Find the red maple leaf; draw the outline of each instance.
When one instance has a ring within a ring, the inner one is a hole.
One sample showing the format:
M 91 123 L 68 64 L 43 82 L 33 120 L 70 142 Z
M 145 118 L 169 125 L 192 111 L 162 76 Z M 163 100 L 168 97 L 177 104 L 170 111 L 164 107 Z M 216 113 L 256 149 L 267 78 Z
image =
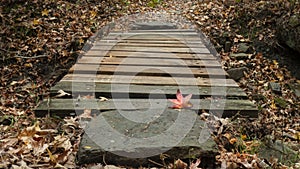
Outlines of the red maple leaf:
M 175 104 L 170 108 L 176 109 L 191 108 L 193 106 L 190 102 L 189 100 L 191 99 L 192 95 L 193 94 L 190 94 L 184 97 L 183 96 L 180 90 L 178 89 L 176 94 L 176 98 L 178 99 L 167 99 L 173 103 Z

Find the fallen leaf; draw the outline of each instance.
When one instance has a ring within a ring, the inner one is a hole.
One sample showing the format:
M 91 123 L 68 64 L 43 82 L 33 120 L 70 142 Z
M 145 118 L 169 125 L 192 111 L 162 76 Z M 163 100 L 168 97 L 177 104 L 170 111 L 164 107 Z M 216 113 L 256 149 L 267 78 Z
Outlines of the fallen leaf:
M 66 92 L 62 90 L 60 90 L 56 93 L 60 93 L 58 95 L 54 96 L 54 98 L 58 98 L 66 96 L 70 96 L 71 94 Z
M 99 102 L 102 102 L 107 101 L 110 100 L 105 97 L 100 96 L 99 98 Z
M 93 118 L 91 114 L 91 109 L 84 109 L 84 111 L 81 115 L 77 116 L 81 119 L 84 118 L 85 119 L 89 119 Z
M 35 26 L 40 24 L 40 20 L 35 18 L 32 22 L 33 25 Z
M 199 159 L 198 158 L 196 162 L 191 164 L 190 167 L 190 169 L 202 169 L 197 167 L 200 165 L 201 161 L 200 159 Z
M 187 164 L 179 159 L 177 160 L 176 160 L 174 164 L 174 168 L 179 169 L 186 169 L 187 168 Z
M 42 11 L 42 16 L 48 16 L 49 12 L 49 10 L 45 9 Z
M 177 90 L 176 99 L 167 99 L 171 102 L 175 104 L 170 108 L 176 109 L 191 108 L 193 106 L 190 102 L 189 100 L 191 99 L 192 95 L 193 94 L 190 94 L 184 97 L 183 96 L 180 90 L 179 89 Z

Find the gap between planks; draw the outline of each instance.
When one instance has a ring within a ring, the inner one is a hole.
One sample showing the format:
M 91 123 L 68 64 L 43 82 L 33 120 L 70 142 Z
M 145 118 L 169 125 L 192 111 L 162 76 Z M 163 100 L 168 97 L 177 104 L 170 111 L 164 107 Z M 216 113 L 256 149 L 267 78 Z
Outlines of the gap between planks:
M 69 81 L 65 82 L 58 82 L 55 86 L 50 89 L 51 95 L 53 96 L 57 95 L 59 90 L 62 90 L 69 93 L 77 95 L 80 93 L 87 94 L 95 94 L 98 98 L 100 96 L 111 97 L 112 94 L 115 97 L 122 97 L 130 95 L 134 97 L 138 95 L 138 98 L 147 98 L 151 95 L 154 96 L 159 95 L 163 95 L 168 98 L 174 98 L 176 93 L 177 89 L 180 89 L 183 95 L 193 94 L 193 99 L 207 97 L 216 97 L 225 98 L 223 97 L 234 99 L 245 99 L 248 97 L 243 90 L 238 87 L 209 87 L 187 86 L 167 86 L 159 85 L 155 86 L 147 85 L 110 84 L 79 82 L 74 82 Z

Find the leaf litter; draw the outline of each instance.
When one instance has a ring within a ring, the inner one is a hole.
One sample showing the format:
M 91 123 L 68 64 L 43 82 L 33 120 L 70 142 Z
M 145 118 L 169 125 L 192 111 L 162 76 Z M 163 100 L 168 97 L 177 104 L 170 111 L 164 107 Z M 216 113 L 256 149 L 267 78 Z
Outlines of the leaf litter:
M 49 87 L 53 86 L 72 65 L 79 55 L 84 43 L 93 33 L 112 20 L 121 16 L 148 11 L 165 11 L 174 15 L 174 20 L 179 13 L 192 21 L 209 37 L 221 56 L 224 69 L 246 66 L 249 70 L 243 73 L 246 75 L 237 82 L 240 86 L 260 109 L 259 118 L 254 120 L 235 117 L 228 119 L 214 117 L 205 111 L 199 116 L 215 129 L 212 133 L 219 146 L 219 154 L 216 158 L 220 167 L 229 168 L 263 168 L 267 167 L 278 168 L 287 168 L 285 164 L 279 163 L 277 158 L 266 159 L 260 158 L 255 149 L 263 140 L 265 136 L 272 135 L 274 139 L 278 139 L 293 145 L 299 145 L 300 138 L 299 99 L 290 85 L 299 81 L 290 75 L 289 70 L 274 60 L 270 60 L 263 56 L 268 52 L 257 52 L 253 44 L 258 41 L 262 42 L 266 46 L 272 46 L 276 45 L 274 24 L 277 18 L 285 12 L 291 13 L 300 8 L 297 2 L 285 0 L 279 1 L 223 1 L 219 0 L 207 1 L 191 1 L 187 0 L 161 1 L 156 3 L 148 1 L 103 1 L 99 2 L 81 1 L 25 1 L 5 0 L 0 2 L 1 8 L 0 18 L 1 22 L 0 51 L 1 55 L 0 62 L 0 89 L 1 93 L 0 104 L 0 129 L 1 133 L 0 140 L 0 168 L 76 168 L 75 159 L 83 129 L 79 126 L 79 117 L 67 117 L 63 119 L 52 117 L 38 118 L 34 116 L 32 110 L 41 99 L 49 97 Z M 239 43 L 249 43 L 248 59 L 240 60 L 230 57 L 230 53 L 238 52 Z M 281 87 L 281 93 L 275 93 L 267 87 L 269 82 L 279 83 Z M 181 161 L 175 161 L 176 167 L 188 168 L 187 164 Z M 204 162 L 190 163 L 190 168 L 200 167 Z M 226 41 L 231 43 L 229 50 L 224 48 Z M 90 110 L 86 110 L 86 117 L 90 118 Z M 92 96 L 82 96 L 83 99 L 90 99 Z M 299 166 L 299 163 L 293 163 L 291 167 Z M 258 18 L 262 13 L 265 17 Z M 168 168 L 175 168 L 173 164 Z M 299 151 L 299 146 L 295 150 Z

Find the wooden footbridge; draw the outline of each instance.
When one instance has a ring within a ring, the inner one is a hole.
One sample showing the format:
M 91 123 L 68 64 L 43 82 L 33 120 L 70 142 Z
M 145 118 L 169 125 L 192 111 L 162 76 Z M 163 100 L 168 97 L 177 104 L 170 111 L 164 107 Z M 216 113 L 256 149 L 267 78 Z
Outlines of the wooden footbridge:
M 42 101 L 35 111 L 37 116 L 43 116 L 49 113 L 53 115 L 66 116 L 78 114 L 88 111 L 97 115 L 102 114 L 113 123 L 120 125 L 118 132 L 127 127 L 124 135 L 135 134 L 156 133 L 168 126 L 163 122 L 167 119 L 175 120 L 179 112 L 168 108 L 172 103 L 167 102 L 168 98 L 176 98 L 176 90 L 180 88 L 183 94 L 193 94 L 191 101 L 193 105 L 192 109 L 182 111 L 202 113 L 204 111 L 223 117 L 228 117 L 239 114 L 244 117 L 257 117 L 257 108 L 247 97 L 244 91 L 240 89 L 235 81 L 229 78 L 227 74 L 222 68 L 218 60 L 199 32 L 188 29 L 154 29 L 152 30 L 133 30 L 126 32 L 111 32 L 94 43 L 90 50 L 86 52 L 62 79 L 56 85 L 51 88 L 51 99 Z M 141 129 L 137 129 L 137 125 L 125 123 L 118 114 L 118 110 L 133 111 L 148 110 L 149 106 L 164 111 L 167 117 L 163 117 L 159 124 L 164 124 L 164 127 L 149 129 L 140 125 Z M 101 148 L 84 134 L 79 155 L 79 162 L 89 162 L 102 161 L 105 153 L 105 160 L 119 163 L 125 159 L 116 158 L 113 154 L 107 155 L 108 150 Z M 176 147 L 195 147 L 204 151 L 203 146 L 187 141 Z M 55 97 L 60 90 L 72 94 L 62 97 Z M 181 155 L 191 153 L 191 151 L 182 150 Z M 93 132 L 98 133 L 104 129 L 95 128 Z M 136 144 L 132 149 L 136 150 L 142 147 Z M 156 150 L 165 146 L 157 145 Z M 119 148 L 114 152 L 121 152 Z M 177 156 L 173 158 L 185 158 Z M 198 129 L 193 130 L 197 133 Z

